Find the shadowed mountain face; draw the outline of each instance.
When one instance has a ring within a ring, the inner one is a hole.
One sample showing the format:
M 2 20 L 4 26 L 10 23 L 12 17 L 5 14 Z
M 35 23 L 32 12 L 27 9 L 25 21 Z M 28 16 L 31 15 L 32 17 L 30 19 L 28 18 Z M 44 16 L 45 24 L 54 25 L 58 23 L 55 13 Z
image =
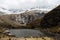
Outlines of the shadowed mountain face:
M 60 6 L 58 6 L 58 7 L 49 12 L 50 13 L 45 14 L 45 15 L 41 21 L 41 26 L 45 28 L 54 27 L 60 25 Z

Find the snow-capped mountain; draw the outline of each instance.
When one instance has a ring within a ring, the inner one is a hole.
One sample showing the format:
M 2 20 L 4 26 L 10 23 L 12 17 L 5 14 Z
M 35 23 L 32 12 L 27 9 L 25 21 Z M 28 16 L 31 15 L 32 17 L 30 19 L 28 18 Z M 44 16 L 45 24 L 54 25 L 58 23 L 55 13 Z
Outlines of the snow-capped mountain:
M 29 8 L 31 9 L 10 9 L 7 11 L 11 11 L 9 12 L 16 14 L 14 13 L 18 14 L 23 13 L 27 11 L 34 11 L 32 10 L 38 11 L 39 9 L 40 13 L 44 12 L 45 13 L 49 12 L 51 9 L 41 9 L 37 8 L 33 9 Z
M 0 14 L 5 15 L 6 14 L 10 14 L 10 10 L 9 12 L 7 9 L 0 7 Z
M 41 14 L 42 12 L 46 13 L 51 10 L 49 9 L 44 9 L 36 8 L 24 9 L 8 9 L 1 7 L 0 8 L 0 12 L 4 12 L 2 13 L 0 13 L 1 14 L 18 14 L 23 13 L 27 11 L 31 11 L 35 10 L 38 11 L 39 10 Z

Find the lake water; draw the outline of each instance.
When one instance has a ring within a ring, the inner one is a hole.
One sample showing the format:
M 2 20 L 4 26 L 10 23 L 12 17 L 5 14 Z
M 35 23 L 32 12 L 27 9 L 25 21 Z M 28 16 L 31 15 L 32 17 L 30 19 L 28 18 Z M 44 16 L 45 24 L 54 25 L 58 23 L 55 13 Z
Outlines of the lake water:
M 39 35 L 39 37 L 44 35 L 41 31 L 37 30 L 33 29 L 35 30 L 31 29 L 11 29 L 7 31 L 11 32 L 9 33 L 16 36 L 17 37 L 32 37 L 30 36 L 34 37 L 38 37 Z

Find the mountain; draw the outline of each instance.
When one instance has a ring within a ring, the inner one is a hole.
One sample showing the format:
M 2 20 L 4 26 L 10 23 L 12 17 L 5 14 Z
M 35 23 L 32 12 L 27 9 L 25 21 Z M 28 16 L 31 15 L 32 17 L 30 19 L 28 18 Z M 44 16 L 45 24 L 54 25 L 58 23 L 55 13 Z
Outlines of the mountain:
M 60 4 L 59 6 L 55 8 L 49 12 L 44 15 L 41 19 L 37 19 L 31 23 L 29 24 L 35 27 L 39 27 L 43 29 L 44 29 L 44 31 L 48 32 L 46 31 L 56 33 L 60 34 Z
M 2 22 L 0 23 L 0 26 L 3 26 L 4 27 L 4 26 L 8 28 L 15 28 L 16 27 L 16 28 L 19 28 L 20 27 L 20 28 L 31 28 L 31 26 L 29 26 L 29 23 L 31 23 L 33 21 L 37 19 L 39 19 L 43 17 L 45 13 L 49 12 L 46 9 L 44 10 L 43 9 L 40 10 L 40 9 L 36 8 L 36 9 L 28 9 L 28 10 L 13 9 L 13 10 L 11 9 L 11 10 L 5 9 L 5 8 L 0 7 L 0 11 L 2 12 L 0 14 L 3 16 L 0 16 L 0 22 Z M 11 11 L 16 11 L 16 13 L 15 12 L 11 12 Z M 27 25 L 28 27 L 26 27 Z M 19 10 L 17 11 L 17 10 Z M 22 27 L 22 26 L 24 26 Z M 19 12 L 18 11 L 19 11 Z M 3 14 L 3 15 L 2 14 Z
M 40 13 L 40 10 L 34 10 L 32 11 L 25 11 L 25 12 L 20 14 L 16 14 L 4 15 L 0 16 L 0 22 L 1 20 L 0 26 L 6 27 L 9 28 L 31 28 L 28 24 L 37 19 L 39 19 L 44 16 L 45 13 L 44 12 Z
M 10 12 L 6 9 L 2 7 L 0 7 L 0 15 L 4 15 L 10 13 L 8 14 L 12 13 Z
M 60 23 L 60 5 L 54 9 L 46 14 L 43 18 L 43 20 L 41 22 L 41 26 L 44 27 L 49 27 L 53 26 L 54 27 L 58 25 L 60 25 L 59 21 Z
M 42 12 L 47 12 L 51 10 L 52 9 L 40 9 L 36 8 L 34 9 L 9 9 L 8 11 L 12 12 L 13 13 L 22 13 L 28 10 L 29 11 L 36 10 L 40 10 Z
M 18 14 L 23 13 L 28 10 L 29 11 L 36 10 L 40 10 L 40 12 L 45 12 L 45 13 L 51 10 L 52 9 L 45 9 L 35 8 L 23 9 L 24 8 L 18 9 L 9 9 L 1 7 L 0 6 L 0 11 L 5 13 L 6 14 Z

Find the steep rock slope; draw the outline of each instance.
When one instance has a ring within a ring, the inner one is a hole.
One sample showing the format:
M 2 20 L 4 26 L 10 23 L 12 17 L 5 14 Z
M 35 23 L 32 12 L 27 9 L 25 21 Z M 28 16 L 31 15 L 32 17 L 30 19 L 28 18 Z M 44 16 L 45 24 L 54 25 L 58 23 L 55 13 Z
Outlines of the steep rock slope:
M 58 7 L 54 9 L 46 14 L 45 15 L 41 21 L 41 26 L 46 28 L 47 27 L 52 27 L 50 26 L 54 27 L 60 25 L 60 6 L 58 6 Z
M 31 28 L 31 26 L 28 26 L 26 25 L 34 21 L 35 20 L 40 18 L 43 17 L 44 13 L 45 12 L 40 13 L 40 11 L 35 11 L 37 10 L 33 11 L 28 11 L 30 12 L 27 11 L 23 13 L 19 14 L 15 14 L 5 15 L 0 16 L 1 24 L 0 25 L 8 28 L 16 28 L 14 27 L 19 28 Z

